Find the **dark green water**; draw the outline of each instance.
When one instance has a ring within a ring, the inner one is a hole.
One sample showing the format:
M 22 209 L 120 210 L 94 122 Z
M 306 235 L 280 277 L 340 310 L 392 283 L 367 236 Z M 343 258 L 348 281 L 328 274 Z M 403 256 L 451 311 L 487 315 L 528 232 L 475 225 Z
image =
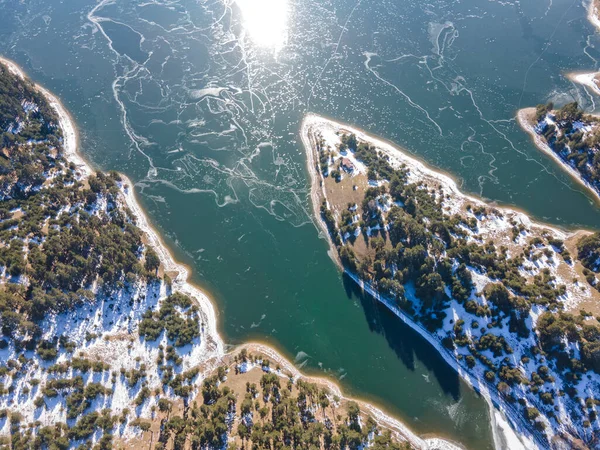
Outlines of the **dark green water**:
M 600 43 L 579 1 L 494 1 L 290 0 L 286 42 L 277 49 L 255 46 L 238 9 L 221 0 L 136 2 L 120 0 L 98 4 L 86 0 L 0 1 L 0 52 L 22 65 L 31 76 L 58 94 L 73 114 L 81 131 L 83 153 L 99 168 L 121 170 L 137 182 L 140 200 L 179 258 L 194 268 L 193 280 L 213 295 L 219 312 L 220 329 L 227 343 L 234 344 L 253 339 L 272 343 L 306 371 L 336 378 L 347 392 L 374 401 L 396 415 L 418 432 L 442 435 L 475 449 L 492 448 L 492 432 L 485 402 L 461 382 L 428 345 L 343 278 L 327 255 L 327 244 L 311 221 L 304 153 L 298 135 L 301 117 L 310 110 L 356 125 L 404 146 L 426 161 L 456 176 L 466 191 L 522 208 L 543 221 L 567 227 L 600 228 L 600 213 L 588 195 L 535 147 L 513 121 L 517 108 L 551 100 L 559 103 L 576 99 L 593 110 L 596 99 L 564 78 L 567 71 L 598 69 Z M 272 19 L 253 31 L 267 34 L 277 28 Z M 273 8 L 263 7 L 266 16 Z

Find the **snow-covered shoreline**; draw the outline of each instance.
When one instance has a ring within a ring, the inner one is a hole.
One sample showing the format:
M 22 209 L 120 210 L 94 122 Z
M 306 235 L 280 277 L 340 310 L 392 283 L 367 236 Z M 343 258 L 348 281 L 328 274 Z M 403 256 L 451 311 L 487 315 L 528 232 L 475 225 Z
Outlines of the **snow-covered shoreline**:
M 600 95 L 600 87 L 596 84 L 595 79 L 599 74 L 598 72 L 574 72 L 570 73 L 566 73 L 566 77 L 573 82 L 589 87 L 596 95 Z
M 450 190 L 452 194 L 478 205 L 491 206 L 480 198 L 462 192 L 458 186 L 457 182 L 450 176 L 427 166 L 424 162 L 411 155 L 405 150 L 400 150 L 390 143 L 375 137 L 357 128 L 331 120 L 315 114 L 309 113 L 305 117 L 301 126 L 301 137 L 310 159 L 308 163 L 311 172 L 312 186 L 318 186 L 321 178 L 314 173 L 314 155 L 308 151 L 311 145 L 308 136 L 310 128 L 316 126 L 321 122 L 356 135 L 358 139 L 370 142 L 379 149 L 383 150 L 409 166 L 418 178 L 422 175 L 435 179 Z M 534 228 L 551 230 L 562 239 L 566 239 L 571 233 L 553 226 L 532 221 L 527 214 L 515 207 L 509 206 L 493 206 L 498 209 L 509 213 L 516 214 L 527 221 L 527 225 Z M 319 211 L 320 205 L 315 205 L 315 213 Z M 313 204 L 316 197 L 311 193 Z M 322 229 L 326 231 L 320 219 Z
M 422 326 L 414 321 L 391 301 L 381 295 L 371 286 L 363 281 L 356 275 L 346 270 L 345 272 L 366 292 L 384 305 L 407 325 L 428 341 L 438 352 L 442 357 L 459 375 L 462 379 L 485 399 L 490 409 L 490 418 L 503 432 L 502 439 L 511 443 L 510 450 L 545 448 L 542 444 L 536 441 L 535 437 L 528 433 L 525 422 L 520 414 L 504 401 L 496 391 L 492 389 L 482 380 L 473 376 L 469 370 L 458 363 L 455 357 L 442 345 L 441 341 L 437 339 Z M 494 437 L 496 448 L 500 450 L 499 442 L 501 438 L 496 434 L 496 430 L 493 426 Z M 524 442 L 516 435 L 515 428 L 520 435 Z
M 214 306 L 206 294 L 188 282 L 189 270 L 184 266 L 176 262 L 172 255 L 158 234 L 150 224 L 143 210 L 135 197 L 133 185 L 130 180 L 121 174 L 124 181 L 123 191 L 126 205 L 131 211 L 136 220 L 136 226 L 147 236 L 148 244 L 158 255 L 165 272 L 178 274 L 173 280 L 172 288 L 173 292 L 180 292 L 194 298 L 201 307 L 205 334 L 209 339 L 202 340 L 202 345 L 206 346 L 206 360 L 223 357 L 224 353 L 224 344 L 217 331 L 216 316 Z M 75 124 L 70 115 L 56 96 L 42 86 L 36 84 L 36 88 L 45 96 L 49 104 L 56 112 L 63 135 L 63 146 L 64 156 L 66 160 L 75 164 L 83 179 L 91 175 L 95 172 L 78 152 L 78 137 Z M 25 75 L 21 68 L 11 61 L 0 57 L 0 62 L 4 63 L 14 73 L 25 80 Z
M 444 348 L 440 341 L 396 306 L 393 302 L 382 296 L 371 286 L 365 283 L 354 274 L 346 271 L 351 278 L 367 292 L 383 304 L 406 324 L 416 331 L 436 349 L 448 364 L 456 370 L 464 381 L 471 386 L 485 398 L 490 408 L 490 417 L 493 424 L 495 444 L 498 448 L 502 448 L 501 442 L 509 443 L 511 449 L 526 448 L 544 448 L 544 445 L 539 438 L 529 432 L 528 425 L 521 414 L 505 401 L 494 388 L 490 388 L 487 382 L 476 376 L 468 369 L 459 364 L 454 355 Z M 455 181 L 449 176 L 427 167 L 424 163 L 384 141 L 376 138 L 359 129 L 309 113 L 304 119 L 301 129 L 301 136 L 308 158 L 308 166 L 311 177 L 312 188 L 321 190 L 320 185 L 324 182 L 321 172 L 315 168 L 315 157 L 310 134 L 317 132 L 321 132 L 329 126 L 341 131 L 355 134 L 359 141 L 367 142 L 408 166 L 415 178 L 435 179 L 456 197 L 478 205 L 488 205 L 480 199 L 466 194 L 460 191 Z M 528 216 L 518 210 L 506 207 L 498 207 L 499 210 L 519 216 L 529 227 L 551 230 L 561 239 L 565 239 L 570 235 L 559 229 L 531 221 Z M 319 196 L 311 192 L 313 206 L 320 228 L 324 230 L 325 235 L 329 237 L 325 224 L 319 219 Z M 502 437 L 496 432 L 502 430 Z M 520 438 L 515 434 L 514 429 L 519 433 Z M 333 246 L 331 239 L 329 244 Z
M 597 200 L 600 201 L 600 193 L 589 183 L 572 167 L 568 164 L 550 148 L 538 133 L 536 133 L 529 119 L 528 115 L 529 115 L 535 112 L 535 108 L 525 108 L 518 111 L 517 116 L 517 120 L 521 128 L 531 136 L 537 148 L 551 157 L 564 168 L 571 177 L 594 194 Z
M 320 219 L 320 198 L 319 194 L 322 194 L 322 184 L 324 181 L 323 176 L 315 164 L 315 156 L 312 150 L 313 144 L 310 139 L 311 138 L 309 130 L 310 125 L 308 119 L 314 116 L 306 115 L 301 125 L 300 135 L 305 151 L 307 158 L 307 169 L 311 183 L 310 190 L 311 203 L 313 208 L 313 219 L 315 224 L 321 231 L 330 244 L 330 249 L 328 253 L 332 260 L 343 270 L 343 267 L 337 253 L 333 248 L 333 244 L 329 235 L 329 232 L 323 220 Z
M 42 86 L 36 84 L 35 86 L 46 98 L 50 106 L 54 109 L 58 116 L 59 120 L 59 126 L 63 134 L 63 148 L 65 159 L 74 163 L 83 177 L 91 175 L 93 171 L 86 161 L 80 156 L 77 150 L 78 144 L 78 137 L 74 122 L 67 111 L 58 99 L 50 92 Z M 23 79 L 28 79 L 21 68 L 12 61 L 6 58 L 0 57 L 0 63 L 6 65 L 12 73 Z
M 151 226 L 145 213 L 135 197 L 134 188 L 130 180 L 121 174 L 123 181 L 122 190 L 125 204 L 135 218 L 137 227 L 145 234 L 147 245 L 155 251 L 159 257 L 165 273 L 177 274 L 172 280 L 172 291 L 188 295 L 199 303 L 202 320 L 204 337 L 199 344 L 203 347 L 202 368 L 203 378 L 219 366 L 225 353 L 223 340 L 218 333 L 215 307 L 209 297 L 200 289 L 188 282 L 189 269 L 176 261 L 156 230 Z M 35 87 L 44 95 L 57 114 L 63 137 L 64 159 L 75 164 L 80 177 L 84 179 L 95 172 L 78 152 L 78 136 L 74 121 L 56 96 L 40 85 Z M 362 407 L 366 410 L 383 426 L 407 440 L 415 447 L 424 450 L 460 450 L 461 447 L 440 438 L 432 438 L 422 439 L 415 434 L 405 425 L 371 404 L 359 401 Z M 343 395 L 339 386 L 326 378 L 306 377 L 295 366 L 272 348 L 261 344 L 246 344 L 245 347 L 252 348 L 263 353 L 297 377 L 326 384 L 335 395 L 348 400 L 353 400 Z M 13 73 L 24 79 L 25 75 L 21 68 L 11 61 L 0 57 L 0 62 L 7 66 Z
M 600 20 L 598 12 L 598 9 L 596 5 L 596 0 L 590 0 L 590 3 L 588 7 L 588 12 L 587 16 L 589 21 L 599 30 L 600 30 Z
M 135 198 L 133 184 L 125 177 L 127 184 L 125 199 L 127 205 L 136 219 L 136 224 L 145 234 L 148 240 L 148 244 L 158 255 L 165 272 L 174 272 L 178 274 L 172 281 L 172 292 L 179 292 L 194 298 L 199 304 L 203 322 L 204 333 L 210 340 L 202 340 L 202 345 L 207 345 L 206 352 L 207 360 L 214 358 L 221 358 L 224 354 L 224 344 L 217 330 L 216 312 L 213 304 L 207 295 L 194 285 L 188 282 L 189 272 L 188 268 L 176 261 L 156 231 L 149 223 L 145 213 Z

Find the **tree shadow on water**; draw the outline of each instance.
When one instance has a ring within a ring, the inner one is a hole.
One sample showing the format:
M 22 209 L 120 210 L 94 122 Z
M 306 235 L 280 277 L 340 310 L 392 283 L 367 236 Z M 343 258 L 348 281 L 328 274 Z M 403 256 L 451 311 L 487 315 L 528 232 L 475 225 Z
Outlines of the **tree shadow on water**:
M 371 331 L 383 335 L 386 339 L 390 347 L 408 369 L 415 371 L 415 360 L 424 365 L 435 377 L 445 393 L 452 396 L 456 402 L 460 397 L 460 379 L 458 374 L 453 368 L 449 366 L 435 348 L 430 344 L 414 330 L 407 325 L 384 305 L 367 293 L 363 291 L 357 283 L 344 273 L 342 280 L 348 298 L 359 300 L 364 312 Z

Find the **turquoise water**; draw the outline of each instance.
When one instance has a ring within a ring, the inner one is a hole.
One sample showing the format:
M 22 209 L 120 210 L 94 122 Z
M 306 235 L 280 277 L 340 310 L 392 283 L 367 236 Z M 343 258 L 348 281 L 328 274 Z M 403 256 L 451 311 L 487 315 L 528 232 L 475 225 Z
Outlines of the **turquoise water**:
M 597 99 L 562 76 L 568 71 L 598 69 L 599 42 L 580 2 L 556 0 L 547 2 L 415 1 L 292 0 L 282 14 L 277 2 L 246 10 L 220 0 L 131 2 L 47 1 L 17 2 L 13 0 L 0 2 L 0 52 L 23 66 L 29 74 L 61 97 L 80 127 L 83 154 L 99 168 L 121 170 L 136 182 L 140 201 L 179 259 L 193 267 L 193 280 L 210 293 L 218 308 L 220 329 L 228 345 L 255 339 L 273 344 L 307 372 L 327 375 L 340 382 L 346 392 L 374 401 L 420 433 L 446 436 L 471 448 L 492 448 L 492 434 L 485 402 L 469 389 L 424 341 L 344 279 L 327 254 L 328 246 L 311 219 L 305 156 L 298 134 L 300 121 L 308 110 L 353 124 L 405 147 L 426 162 L 452 174 L 466 190 L 497 202 L 518 206 L 543 221 L 565 227 L 599 228 L 600 214 L 591 197 L 532 145 L 513 119 L 518 108 L 552 100 L 558 103 L 575 99 L 593 110 Z

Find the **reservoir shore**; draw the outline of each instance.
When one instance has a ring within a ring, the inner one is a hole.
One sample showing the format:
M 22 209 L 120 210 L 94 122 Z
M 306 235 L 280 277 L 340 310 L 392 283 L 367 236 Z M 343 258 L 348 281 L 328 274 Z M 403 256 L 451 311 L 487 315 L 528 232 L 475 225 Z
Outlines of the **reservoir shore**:
M 243 348 L 265 356 L 276 362 L 287 372 L 292 373 L 295 378 L 327 386 L 333 394 L 345 399 L 352 400 L 343 395 L 339 386 L 329 379 L 322 377 L 306 377 L 289 361 L 272 348 L 258 343 L 248 343 L 235 348 L 226 354 L 225 345 L 217 330 L 216 307 L 208 296 L 200 289 L 188 281 L 190 270 L 176 261 L 156 230 L 151 225 L 145 213 L 135 197 L 134 184 L 123 175 L 122 188 L 126 207 L 130 209 L 136 220 L 136 224 L 145 235 L 146 245 L 153 249 L 159 257 L 162 267 L 172 280 L 172 292 L 178 292 L 188 295 L 197 301 L 201 314 L 203 327 L 201 345 L 202 355 L 200 381 L 214 371 L 220 364 L 224 357 Z M 79 141 L 75 122 L 58 98 L 42 86 L 36 85 L 37 89 L 44 95 L 57 114 L 63 135 L 63 146 L 65 159 L 74 164 L 79 175 L 84 179 L 95 172 L 79 153 L 78 149 Z M 371 414 L 381 428 L 389 430 L 400 440 L 408 441 L 414 448 L 425 450 L 458 450 L 464 447 L 438 437 L 421 438 L 411 431 L 407 426 L 368 402 L 358 401 L 363 409 Z M 10 71 L 26 80 L 25 72 L 13 61 L 0 57 L 0 62 L 8 67 Z

